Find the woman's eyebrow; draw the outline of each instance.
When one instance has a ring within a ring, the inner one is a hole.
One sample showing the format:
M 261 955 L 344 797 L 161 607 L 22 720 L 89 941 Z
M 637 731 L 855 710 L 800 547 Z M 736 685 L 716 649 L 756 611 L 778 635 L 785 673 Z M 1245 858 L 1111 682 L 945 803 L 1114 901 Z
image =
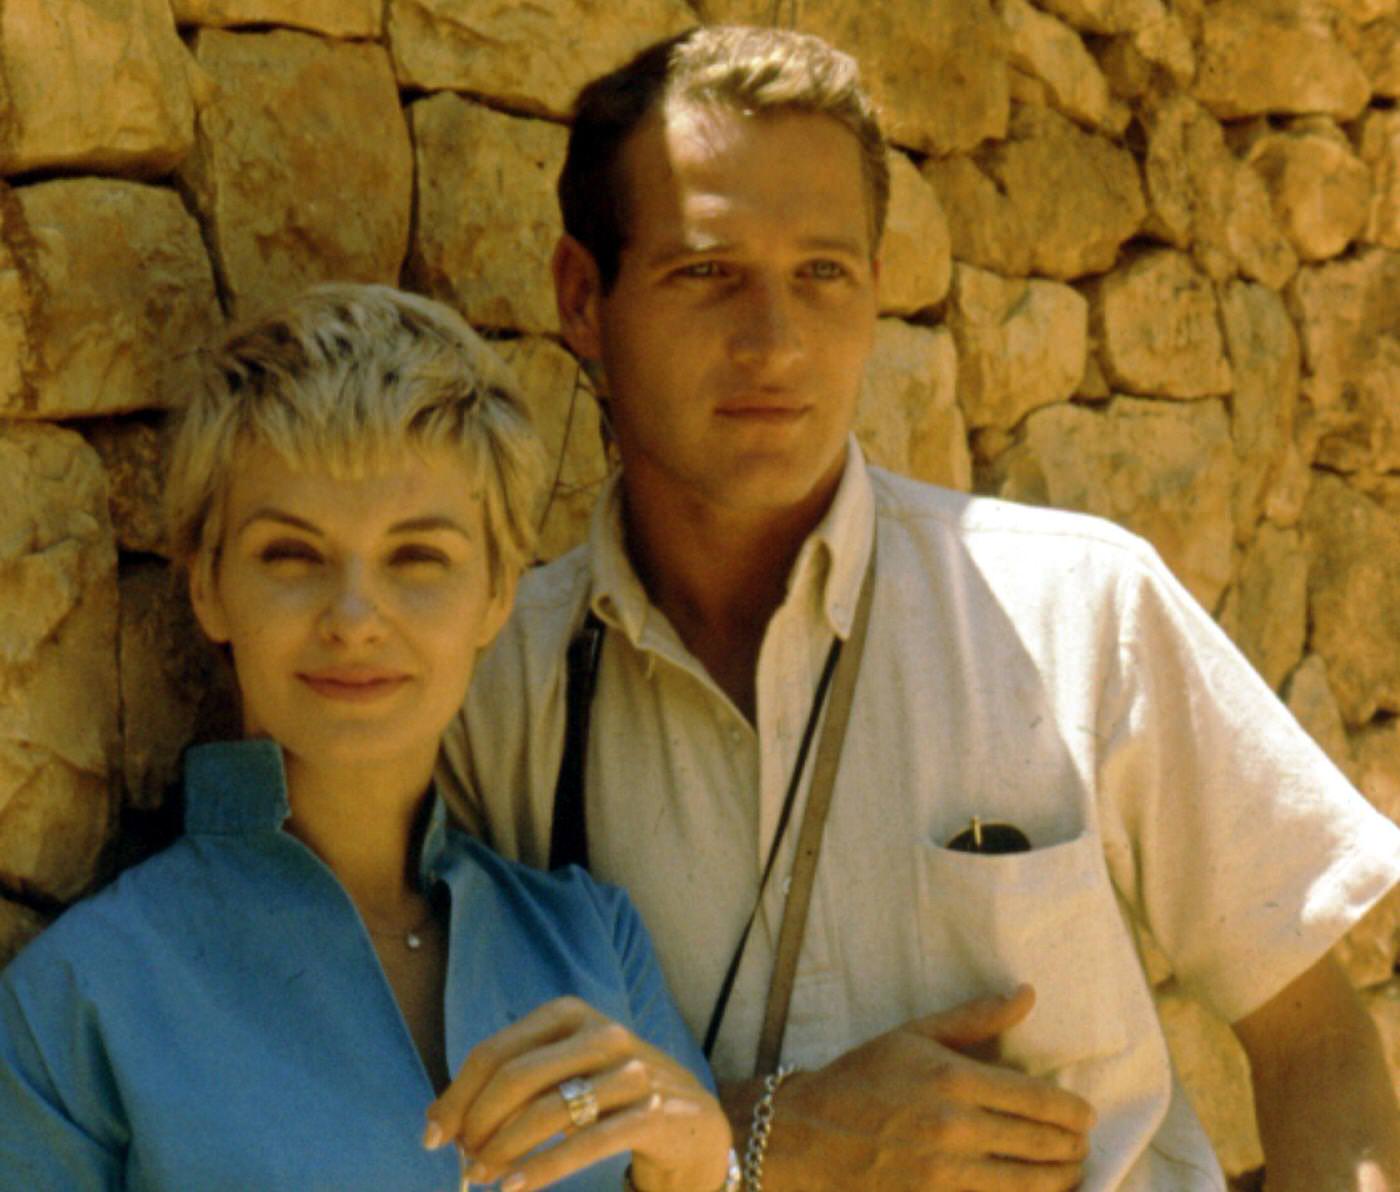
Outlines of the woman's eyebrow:
M 469 540 L 473 537 L 469 530 L 452 517 L 445 515 L 426 515 L 397 522 L 390 527 L 389 533 L 394 534 L 439 531 L 452 531 Z
M 251 512 L 237 527 L 240 534 L 256 521 L 265 520 L 287 525 L 315 535 L 323 535 L 323 531 L 313 523 L 288 512 L 272 507 L 259 507 Z

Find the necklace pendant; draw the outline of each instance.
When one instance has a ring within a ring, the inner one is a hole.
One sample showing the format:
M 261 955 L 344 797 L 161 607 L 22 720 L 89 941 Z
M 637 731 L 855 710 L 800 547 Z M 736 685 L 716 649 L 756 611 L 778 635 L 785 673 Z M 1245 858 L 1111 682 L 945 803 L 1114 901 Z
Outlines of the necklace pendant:
M 408 931 L 405 936 L 405 943 L 409 950 L 416 951 L 420 949 L 422 945 L 422 940 L 417 931 Z

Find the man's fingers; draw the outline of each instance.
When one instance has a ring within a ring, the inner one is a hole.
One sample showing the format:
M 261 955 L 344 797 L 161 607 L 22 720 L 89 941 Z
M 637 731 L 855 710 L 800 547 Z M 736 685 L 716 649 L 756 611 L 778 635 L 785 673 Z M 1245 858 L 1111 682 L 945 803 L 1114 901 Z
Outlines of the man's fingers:
M 1025 1019 L 1034 1007 L 1035 995 L 1031 986 L 1023 984 L 1009 995 L 984 995 L 909 1023 L 906 1029 L 919 1033 L 955 1050 L 961 1050 L 994 1039 Z
M 1071 1192 L 1080 1187 L 1084 1174 L 1082 1164 L 1075 1162 L 1055 1164 L 1029 1165 L 1010 1160 L 993 1159 L 974 1162 L 948 1186 L 975 1192 Z
M 1082 1098 L 1045 1080 L 1005 1068 L 957 1057 L 950 1059 L 930 1080 L 930 1088 L 942 1101 L 994 1111 L 1000 1116 L 1017 1118 L 1081 1136 L 1087 1134 L 1096 1117 L 1091 1105 Z

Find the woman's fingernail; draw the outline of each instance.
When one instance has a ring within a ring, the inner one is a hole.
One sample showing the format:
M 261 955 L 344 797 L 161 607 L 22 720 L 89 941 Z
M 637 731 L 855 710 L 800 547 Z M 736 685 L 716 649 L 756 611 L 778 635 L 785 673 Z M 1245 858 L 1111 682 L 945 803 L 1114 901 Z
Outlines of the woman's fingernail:
M 467 1178 L 472 1182 L 476 1182 L 483 1183 L 487 1182 L 487 1177 L 488 1173 L 485 1165 L 479 1162 L 472 1162 L 466 1172 Z
M 526 1186 L 526 1179 L 521 1173 L 512 1173 L 505 1178 L 501 1183 L 501 1192 L 521 1192 Z
M 445 1139 L 442 1129 L 438 1123 L 430 1120 L 423 1135 L 422 1144 L 425 1149 L 432 1150 L 442 1145 Z

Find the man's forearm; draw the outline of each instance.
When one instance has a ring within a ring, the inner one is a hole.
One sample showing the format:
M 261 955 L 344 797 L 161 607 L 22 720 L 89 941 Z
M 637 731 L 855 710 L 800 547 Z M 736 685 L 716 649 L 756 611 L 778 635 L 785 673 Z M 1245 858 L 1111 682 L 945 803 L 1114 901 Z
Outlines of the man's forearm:
M 1236 1027 L 1250 1057 L 1258 1122 L 1265 1156 L 1267 1192 L 1400 1192 L 1400 1113 L 1375 1026 L 1333 962 L 1328 960 L 1292 986 L 1282 997 Z
M 1400 1192 L 1400 1111 L 1376 1039 L 1354 1029 L 1326 1033 L 1302 1047 L 1286 1069 L 1258 1073 L 1255 1082 L 1256 1107 L 1266 1164 L 1266 1192 Z

